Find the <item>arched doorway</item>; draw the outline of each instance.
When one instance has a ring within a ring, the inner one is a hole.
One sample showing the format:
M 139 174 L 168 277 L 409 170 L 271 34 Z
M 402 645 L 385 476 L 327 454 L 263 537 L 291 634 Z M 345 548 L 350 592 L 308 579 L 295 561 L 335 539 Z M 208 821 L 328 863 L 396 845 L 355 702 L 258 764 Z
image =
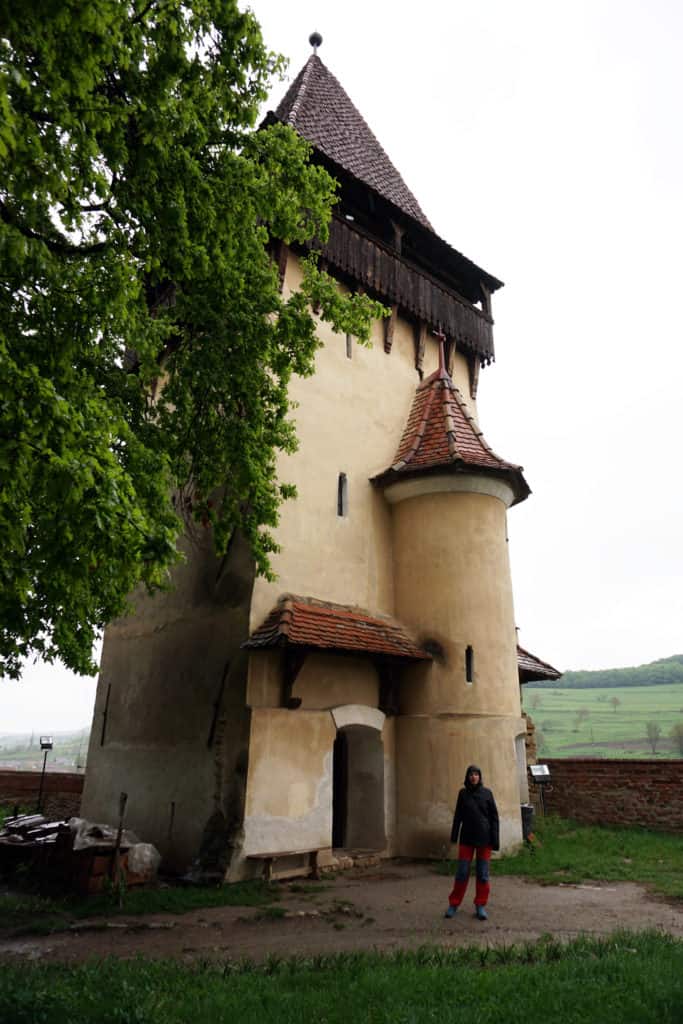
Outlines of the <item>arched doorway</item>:
M 332 846 L 337 849 L 378 851 L 384 849 L 386 843 L 384 797 L 384 754 L 381 732 L 376 728 L 364 725 L 350 724 L 338 729 L 333 752 L 333 791 Z

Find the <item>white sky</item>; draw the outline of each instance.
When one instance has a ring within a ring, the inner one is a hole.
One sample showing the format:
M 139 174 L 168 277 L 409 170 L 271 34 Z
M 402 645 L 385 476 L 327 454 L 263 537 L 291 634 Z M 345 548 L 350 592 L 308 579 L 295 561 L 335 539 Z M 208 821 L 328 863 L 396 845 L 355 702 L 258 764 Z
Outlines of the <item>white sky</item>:
M 597 668 L 641 663 L 683 651 L 683 546 L 679 521 L 683 500 L 683 480 L 678 453 L 681 441 L 682 319 L 678 289 L 683 235 L 683 143 L 680 108 L 683 91 L 683 4 L 674 0 L 423 0 L 419 3 L 252 0 L 269 46 L 290 57 L 290 81 L 311 53 L 307 36 L 318 29 L 324 40 L 319 53 L 365 117 L 442 238 L 506 283 L 494 297 L 496 363 L 482 372 L 479 395 L 480 421 L 488 441 L 505 458 L 523 464 L 533 495 L 510 513 L 510 540 L 520 643 L 560 668 Z M 23 682 L 0 685 L 0 731 L 76 728 L 89 724 L 95 681 L 76 679 L 60 669 L 29 665 Z M 269 107 L 274 107 L 288 83 L 276 84 Z

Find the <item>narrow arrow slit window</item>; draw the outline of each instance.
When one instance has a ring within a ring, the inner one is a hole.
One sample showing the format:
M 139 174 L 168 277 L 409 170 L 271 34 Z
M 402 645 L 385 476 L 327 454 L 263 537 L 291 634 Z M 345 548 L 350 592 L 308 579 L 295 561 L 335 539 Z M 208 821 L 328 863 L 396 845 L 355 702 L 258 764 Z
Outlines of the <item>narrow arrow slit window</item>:
M 348 514 L 348 483 L 346 473 L 339 473 L 338 479 L 337 498 L 337 513 L 338 517 L 346 517 Z
M 465 671 L 466 681 L 469 685 L 474 682 L 474 654 L 472 645 L 467 645 L 465 653 Z

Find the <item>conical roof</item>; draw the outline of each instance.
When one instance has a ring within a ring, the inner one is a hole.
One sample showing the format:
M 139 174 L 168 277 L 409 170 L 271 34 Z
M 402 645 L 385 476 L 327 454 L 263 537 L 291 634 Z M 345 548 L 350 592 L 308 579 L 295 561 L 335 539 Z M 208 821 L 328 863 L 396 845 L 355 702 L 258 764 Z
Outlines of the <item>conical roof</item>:
M 274 113 L 277 119 L 291 127 L 330 159 L 429 229 L 433 230 L 419 204 L 379 142 L 338 81 L 317 55 L 313 53 L 293 82 Z
M 512 464 L 495 454 L 486 441 L 467 408 L 461 395 L 444 366 L 443 351 L 441 347 L 440 367 L 418 386 L 408 420 L 392 465 L 384 472 L 374 479 L 375 483 L 388 484 L 400 479 L 438 471 L 483 474 L 504 478 L 514 491 L 514 503 L 524 500 L 530 492 L 520 466 Z

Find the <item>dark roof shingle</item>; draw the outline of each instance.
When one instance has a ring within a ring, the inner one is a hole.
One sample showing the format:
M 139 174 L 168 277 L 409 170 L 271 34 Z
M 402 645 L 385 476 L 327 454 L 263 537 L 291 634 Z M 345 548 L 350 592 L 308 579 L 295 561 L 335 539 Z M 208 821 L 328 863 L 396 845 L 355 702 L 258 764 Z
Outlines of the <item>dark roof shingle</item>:
M 277 118 L 290 126 L 329 158 L 429 229 L 433 230 L 417 200 L 405 183 L 383 148 L 338 81 L 315 53 L 308 60 L 291 85 L 274 113 Z
M 562 673 L 549 664 L 543 661 L 521 647 L 517 644 L 517 652 L 519 676 L 522 683 L 543 680 L 558 680 L 562 675 Z
M 417 645 L 402 625 L 395 620 L 373 616 L 361 609 L 288 594 L 282 596 L 259 628 L 254 631 L 243 646 L 252 649 L 277 647 L 287 645 L 347 653 L 356 652 L 414 661 L 431 659 L 431 655 Z

